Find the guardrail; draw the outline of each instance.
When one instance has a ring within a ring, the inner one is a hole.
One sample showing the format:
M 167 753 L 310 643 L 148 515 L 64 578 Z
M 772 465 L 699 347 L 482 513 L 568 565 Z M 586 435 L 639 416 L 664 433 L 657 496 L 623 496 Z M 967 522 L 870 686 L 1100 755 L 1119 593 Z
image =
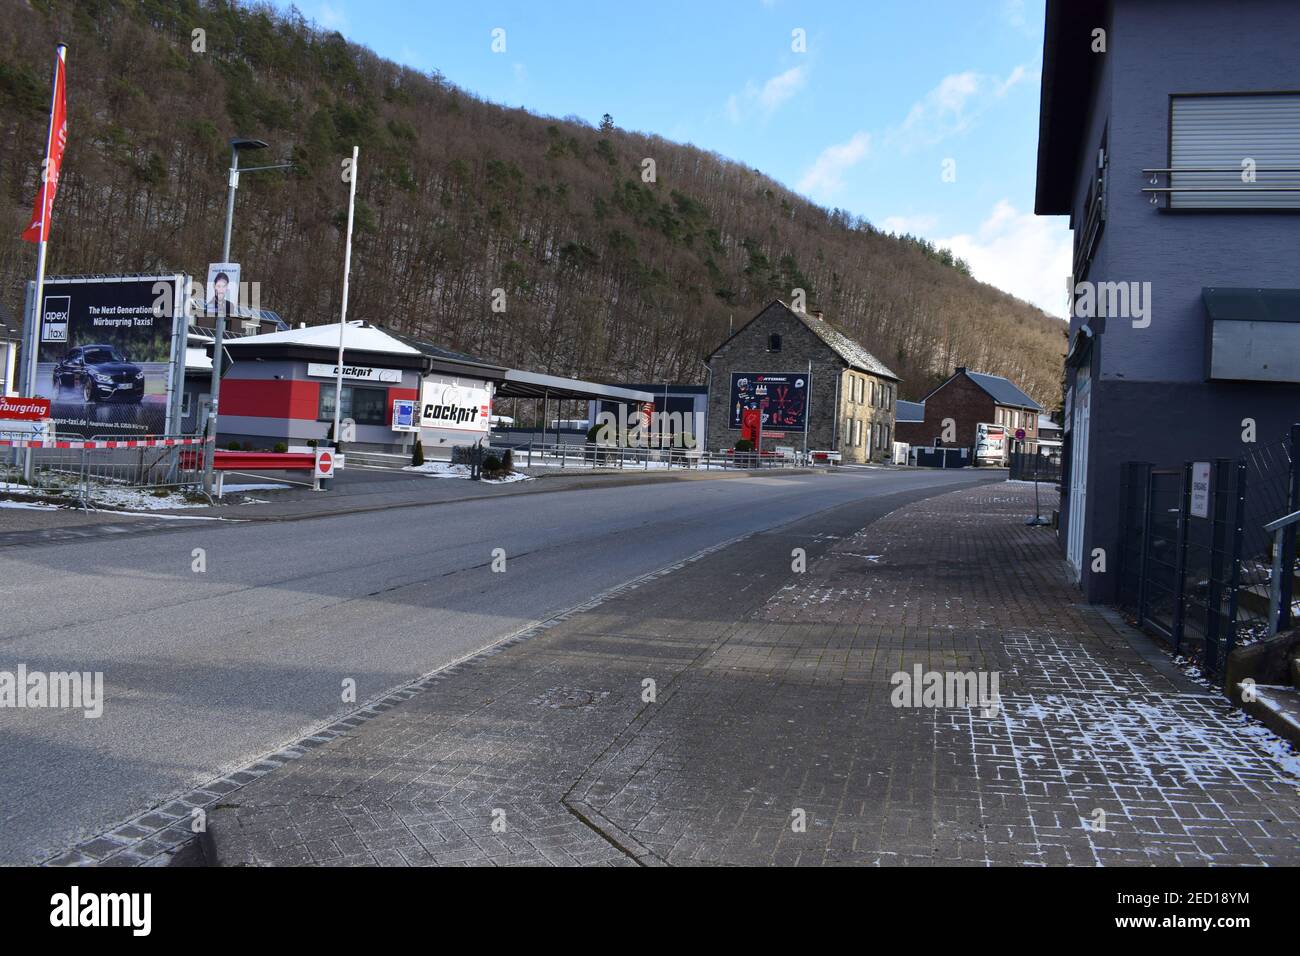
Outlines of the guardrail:
M 731 469 L 742 470 L 799 467 L 807 464 L 798 457 L 789 457 L 766 452 L 709 452 L 696 449 L 617 447 L 592 444 L 530 443 L 513 449 L 515 465 L 524 467 L 599 468 L 622 470 L 689 469 Z
M 88 439 L 64 437 L 33 439 L 30 434 L 0 433 L 0 484 L 6 490 L 75 497 L 84 508 L 94 503 L 124 504 L 124 492 L 198 489 L 202 487 L 202 456 L 185 452 L 212 439 L 184 436 L 143 435 L 128 439 L 102 434 Z

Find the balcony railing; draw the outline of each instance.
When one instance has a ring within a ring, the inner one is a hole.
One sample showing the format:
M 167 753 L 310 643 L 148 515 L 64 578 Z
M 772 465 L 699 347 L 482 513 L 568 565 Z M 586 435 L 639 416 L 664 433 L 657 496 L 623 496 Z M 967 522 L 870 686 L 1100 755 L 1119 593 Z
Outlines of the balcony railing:
M 1243 181 L 1240 176 L 1248 168 L 1239 166 L 1200 166 L 1144 168 L 1141 173 L 1150 183 L 1141 190 L 1150 196 L 1150 203 L 1154 206 L 1160 205 L 1162 196 L 1168 199 L 1182 195 L 1213 194 L 1226 196 L 1235 194 L 1282 195 L 1300 193 L 1300 177 L 1284 174 L 1300 174 L 1300 166 L 1257 166 L 1250 169 L 1255 181 Z M 1269 174 L 1283 174 L 1283 180 L 1276 182 L 1259 182 L 1258 177 Z M 1231 174 L 1231 181 L 1222 183 L 1207 181 L 1206 176 Z M 1176 185 L 1174 177 L 1183 175 L 1195 177 L 1190 185 Z M 1287 201 L 1278 205 L 1284 208 L 1300 208 L 1300 201 Z M 1269 207 L 1228 205 L 1217 208 L 1265 208 Z M 1188 206 L 1187 208 L 1216 208 L 1211 206 Z

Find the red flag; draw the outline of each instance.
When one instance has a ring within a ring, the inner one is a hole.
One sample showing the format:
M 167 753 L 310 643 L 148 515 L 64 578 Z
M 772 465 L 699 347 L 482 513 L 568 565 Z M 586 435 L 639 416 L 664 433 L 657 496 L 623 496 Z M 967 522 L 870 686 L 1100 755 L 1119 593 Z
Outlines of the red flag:
M 36 244 L 49 238 L 52 210 L 67 138 L 66 91 L 66 47 L 59 45 L 56 51 L 55 73 L 53 103 L 45 166 L 42 175 L 41 188 L 36 197 L 30 226 L 22 233 L 22 239 Z

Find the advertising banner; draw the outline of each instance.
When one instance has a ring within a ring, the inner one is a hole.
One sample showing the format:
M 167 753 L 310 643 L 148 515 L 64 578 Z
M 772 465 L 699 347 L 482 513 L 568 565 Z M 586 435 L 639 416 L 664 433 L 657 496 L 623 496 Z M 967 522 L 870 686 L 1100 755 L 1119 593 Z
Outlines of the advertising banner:
M 204 297 L 204 311 L 206 315 L 235 314 L 240 286 L 241 265 L 237 263 L 209 263 L 208 274 Z
M 484 433 L 488 432 L 491 410 L 491 393 L 486 385 L 481 386 L 425 381 L 423 385 L 419 424 L 424 428 L 439 428 Z
M 402 373 L 400 369 L 377 368 L 360 366 L 346 365 L 342 368 L 344 381 L 364 381 L 395 384 L 400 383 L 402 378 Z M 338 366 L 334 364 L 318 363 L 308 363 L 308 376 L 335 379 L 338 373 Z
M 758 409 L 762 418 L 763 431 L 802 432 L 806 431 L 806 416 L 808 404 L 807 373 L 731 373 L 730 428 L 741 429 L 744 423 L 745 409 Z
M 978 459 L 1005 460 L 1007 448 L 1007 430 L 1005 426 L 996 424 L 978 423 L 975 456 Z
M 184 289 L 185 276 L 78 279 L 49 279 L 45 283 L 37 359 L 37 375 L 30 394 L 50 401 L 50 415 L 59 434 L 86 438 L 102 435 L 129 437 L 135 435 L 168 433 L 171 388 L 178 363 L 177 344 L 183 342 L 184 313 L 177 309 L 177 288 Z
M 392 430 L 398 432 L 418 432 L 419 426 L 416 421 L 417 412 L 416 408 L 417 404 L 416 400 L 396 399 L 392 401 Z

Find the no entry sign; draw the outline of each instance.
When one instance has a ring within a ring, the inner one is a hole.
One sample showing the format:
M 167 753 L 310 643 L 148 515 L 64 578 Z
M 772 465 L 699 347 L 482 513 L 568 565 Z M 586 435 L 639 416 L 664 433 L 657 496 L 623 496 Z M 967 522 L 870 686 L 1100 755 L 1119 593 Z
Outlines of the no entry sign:
M 315 477 L 319 479 L 331 478 L 333 474 L 335 462 L 333 450 L 318 448 L 316 451 L 315 464 Z

